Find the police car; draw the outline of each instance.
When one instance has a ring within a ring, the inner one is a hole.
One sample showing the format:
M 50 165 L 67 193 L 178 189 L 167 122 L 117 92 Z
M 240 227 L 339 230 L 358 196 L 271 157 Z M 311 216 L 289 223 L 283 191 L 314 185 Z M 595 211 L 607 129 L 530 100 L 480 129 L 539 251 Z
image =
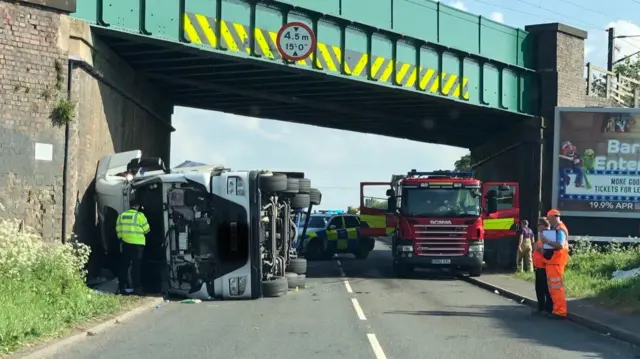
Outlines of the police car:
M 372 238 L 362 237 L 360 234 L 360 227 L 368 227 L 366 222 L 362 222 L 358 215 L 348 214 L 341 210 L 330 210 L 326 211 L 320 211 L 310 214 L 309 222 L 305 236 L 301 243 L 301 250 L 308 260 L 329 259 L 336 253 L 347 253 L 354 254 L 357 259 L 366 259 L 374 247 L 376 241 Z

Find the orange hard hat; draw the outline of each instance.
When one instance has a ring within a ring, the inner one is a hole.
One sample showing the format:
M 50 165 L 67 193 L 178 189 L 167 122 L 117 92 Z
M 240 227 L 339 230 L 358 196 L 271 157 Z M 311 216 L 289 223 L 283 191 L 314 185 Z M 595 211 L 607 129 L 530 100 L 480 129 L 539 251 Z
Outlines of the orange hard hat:
M 560 211 L 556 209 L 552 209 L 548 211 L 546 215 L 548 217 L 556 216 L 560 216 Z

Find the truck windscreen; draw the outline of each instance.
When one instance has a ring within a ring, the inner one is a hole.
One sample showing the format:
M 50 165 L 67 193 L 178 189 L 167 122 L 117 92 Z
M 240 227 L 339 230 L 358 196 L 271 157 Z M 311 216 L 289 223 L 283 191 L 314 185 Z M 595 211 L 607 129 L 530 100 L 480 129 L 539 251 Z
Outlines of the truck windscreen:
M 404 188 L 402 194 L 400 210 L 402 215 L 410 217 L 476 217 L 480 215 L 480 207 L 479 196 L 474 195 L 474 189 L 458 188 L 443 189 L 423 188 Z

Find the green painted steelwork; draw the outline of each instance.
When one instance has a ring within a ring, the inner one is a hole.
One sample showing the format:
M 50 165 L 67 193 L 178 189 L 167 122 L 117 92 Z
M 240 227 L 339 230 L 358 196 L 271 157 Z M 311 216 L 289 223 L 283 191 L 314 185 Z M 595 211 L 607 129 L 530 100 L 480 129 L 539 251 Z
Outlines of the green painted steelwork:
M 400 86 L 410 91 L 419 91 L 481 106 L 496 108 L 515 113 L 535 115 L 537 110 L 537 73 L 529 68 L 531 55 L 527 33 L 429 0 L 378 0 L 374 9 L 370 0 L 294 0 L 272 1 L 268 4 L 239 0 L 164 0 L 162 7 L 143 0 L 86 0 L 78 3 L 78 9 L 74 16 L 95 25 L 117 31 L 135 33 L 199 48 L 206 51 L 220 52 L 250 60 L 278 61 L 284 66 L 298 66 L 302 68 L 325 71 L 330 74 L 362 81 L 374 81 L 383 86 Z M 310 25 L 317 34 L 319 45 L 314 55 L 318 62 L 290 64 L 282 61 L 270 42 L 268 51 L 260 48 L 286 21 L 301 21 Z M 354 65 L 364 57 L 369 58 L 361 74 L 352 74 Z M 333 66 L 323 60 L 326 51 L 332 52 Z

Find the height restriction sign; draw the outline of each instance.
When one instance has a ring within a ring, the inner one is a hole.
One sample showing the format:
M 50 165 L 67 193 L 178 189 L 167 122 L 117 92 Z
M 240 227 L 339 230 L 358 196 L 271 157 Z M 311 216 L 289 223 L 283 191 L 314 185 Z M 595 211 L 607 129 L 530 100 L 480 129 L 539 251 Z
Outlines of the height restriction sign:
M 302 60 L 310 56 L 315 49 L 316 45 L 316 37 L 310 27 L 303 23 L 299 22 L 292 22 L 284 25 L 279 31 L 277 35 L 276 43 L 278 50 L 283 58 L 292 62 Z

